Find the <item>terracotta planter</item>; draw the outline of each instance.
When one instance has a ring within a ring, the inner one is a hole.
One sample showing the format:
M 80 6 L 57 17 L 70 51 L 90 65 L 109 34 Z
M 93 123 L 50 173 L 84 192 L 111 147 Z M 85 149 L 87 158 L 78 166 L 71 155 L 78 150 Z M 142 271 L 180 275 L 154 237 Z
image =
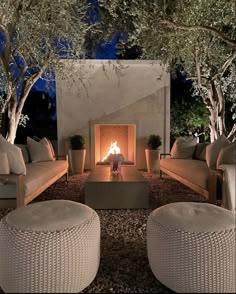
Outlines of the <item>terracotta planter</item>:
M 69 161 L 71 172 L 76 174 L 80 174 L 84 172 L 85 159 L 86 155 L 86 149 L 81 149 L 83 150 L 69 150 Z
M 155 150 L 145 149 L 146 163 L 147 167 L 147 171 L 150 173 L 160 173 L 159 162 L 159 149 Z

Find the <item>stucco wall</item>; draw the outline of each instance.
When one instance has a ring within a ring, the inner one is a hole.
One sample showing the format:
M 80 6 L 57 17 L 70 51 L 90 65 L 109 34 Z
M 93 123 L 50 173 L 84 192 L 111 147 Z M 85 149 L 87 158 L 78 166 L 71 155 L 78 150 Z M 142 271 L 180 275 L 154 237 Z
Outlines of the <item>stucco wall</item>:
M 57 112 L 58 134 L 58 148 L 59 154 L 67 153 L 68 147 L 68 138 L 75 133 L 81 134 L 85 137 L 87 153 L 86 159 L 85 168 L 89 169 L 94 167 L 94 128 L 96 123 L 136 124 L 136 164 L 138 169 L 146 169 L 145 154 L 145 142 L 149 134 L 159 134 L 162 138 L 162 143 L 161 152 L 169 152 L 170 114 L 170 77 L 165 68 L 157 62 L 136 60 L 132 61 L 118 61 L 95 60 L 87 60 L 76 64 L 73 70 L 68 66 L 71 76 L 63 80 L 58 77 L 56 82 L 57 88 Z

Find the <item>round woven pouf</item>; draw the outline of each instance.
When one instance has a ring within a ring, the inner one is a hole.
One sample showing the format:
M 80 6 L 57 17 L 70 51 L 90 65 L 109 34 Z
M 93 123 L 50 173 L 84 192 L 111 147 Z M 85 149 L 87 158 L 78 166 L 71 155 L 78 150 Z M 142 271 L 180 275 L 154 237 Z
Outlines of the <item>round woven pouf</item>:
M 51 200 L 28 205 L 17 209 L 11 212 L 0 221 L 0 286 L 5 293 L 78 293 L 92 282 L 97 273 L 100 261 L 100 222 L 97 213 L 92 209 L 85 205 L 71 201 L 63 200 Z
M 235 226 L 235 214 L 232 212 L 217 206 L 211 204 L 186 202 L 179 202 L 166 205 L 156 209 L 150 214 L 147 223 L 147 247 L 149 263 L 153 273 L 158 280 L 173 291 L 181 293 L 223 293 L 236 292 L 235 281 L 236 269 Z

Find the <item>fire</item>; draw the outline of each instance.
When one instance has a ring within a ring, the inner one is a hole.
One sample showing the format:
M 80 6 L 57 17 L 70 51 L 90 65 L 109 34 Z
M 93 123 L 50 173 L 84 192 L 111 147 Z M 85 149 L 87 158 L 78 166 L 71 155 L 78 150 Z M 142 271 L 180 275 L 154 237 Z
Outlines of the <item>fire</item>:
M 120 154 L 120 149 L 117 145 L 117 141 L 113 141 L 112 143 L 111 141 L 111 144 L 107 153 L 106 156 L 103 157 L 102 161 L 105 161 L 110 154 Z

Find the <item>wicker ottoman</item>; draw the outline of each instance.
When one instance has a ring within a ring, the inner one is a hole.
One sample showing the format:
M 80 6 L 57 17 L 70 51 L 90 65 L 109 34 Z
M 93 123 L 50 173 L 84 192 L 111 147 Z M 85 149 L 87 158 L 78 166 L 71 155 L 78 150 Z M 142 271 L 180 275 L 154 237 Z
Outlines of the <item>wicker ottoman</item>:
M 181 202 L 166 205 L 154 210 L 149 216 L 147 224 L 147 247 L 149 263 L 152 271 L 156 278 L 167 287 L 179 293 L 206 293 L 213 292 L 218 293 L 227 292 L 236 292 L 235 280 L 236 270 L 235 225 L 235 215 L 234 213 L 214 205 L 202 203 Z
M 3 218 L 0 223 L 0 285 L 4 292 L 19 293 L 72 293 L 79 292 L 90 284 L 96 276 L 98 270 L 100 259 L 100 222 L 97 213 L 92 209 L 82 204 L 70 201 L 62 200 L 53 200 L 36 203 L 16 209 Z

